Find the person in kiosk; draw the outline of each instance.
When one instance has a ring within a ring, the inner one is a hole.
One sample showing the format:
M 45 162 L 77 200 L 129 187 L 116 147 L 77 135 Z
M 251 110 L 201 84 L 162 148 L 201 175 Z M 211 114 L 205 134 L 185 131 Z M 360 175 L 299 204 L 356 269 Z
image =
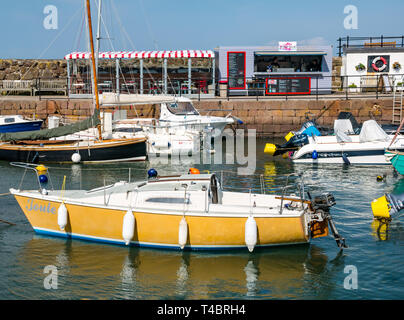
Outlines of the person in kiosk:
M 313 59 L 315 60 L 312 60 L 309 66 L 309 70 L 312 71 L 320 71 L 320 65 L 317 59 Z
M 274 70 L 274 68 L 279 68 L 280 66 L 276 57 L 275 57 L 270 64 L 269 64 L 267 68 L 267 72 L 273 72 Z

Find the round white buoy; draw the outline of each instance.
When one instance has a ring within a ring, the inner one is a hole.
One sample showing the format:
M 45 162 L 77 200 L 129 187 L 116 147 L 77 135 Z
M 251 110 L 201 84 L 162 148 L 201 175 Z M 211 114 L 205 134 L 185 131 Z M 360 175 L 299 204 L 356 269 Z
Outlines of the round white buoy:
M 129 245 L 130 241 L 133 239 L 134 235 L 135 221 L 135 217 L 132 212 L 132 210 L 128 210 L 124 216 L 123 220 L 122 231 L 122 236 L 124 240 L 126 245 Z
M 255 249 L 254 248 L 257 243 L 257 225 L 255 220 L 251 215 L 247 220 L 245 224 L 245 242 L 249 251 L 251 252 Z
M 71 159 L 73 163 L 79 163 L 81 160 L 81 155 L 77 152 L 73 154 L 71 158 Z
M 188 234 L 188 226 L 185 217 L 183 217 L 180 222 L 179 227 L 179 244 L 181 249 L 183 249 L 185 246 L 187 242 Z
M 68 214 L 67 209 L 64 203 L 62 202 L 58 209 L 58 224 L 61 230 L 64 230 L 66 225 L 67 225 L 68 219 Z

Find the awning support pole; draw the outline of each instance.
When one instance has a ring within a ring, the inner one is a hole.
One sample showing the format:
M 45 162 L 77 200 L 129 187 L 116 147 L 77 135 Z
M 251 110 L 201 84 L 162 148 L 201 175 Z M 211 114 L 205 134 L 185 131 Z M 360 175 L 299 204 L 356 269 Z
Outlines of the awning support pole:
M 188 58 L 188 94 L 191 94 L 191 73 L 192 63 L 191 58 Z
M 164 75 L 164 88 L 163 90 L 164 94 L 167 94 L 167 58 L 164 58 L 164 71 L 163 69 Z
M 118 57 L 116 60 L 116 94 L 119 95 L 120 93 L 120 87 L 119 70 L 120 60 Z
M 215 82 L 216 78 L 215 71 L 215 58 L 212 58 L 212 81 L 213 93 L 215 96 L 215 90 L 216 92 L 215 88 L 216 88 Z M 209 91 L 208 93 L 210 93 Z
M 143 59 L 140 59 L 140 94 L 143 94 L 143 87 L 144 89 L 143 82 Z
M 70 64 L 68 59 L 67 62 L 67 66 L 66 64 L 67 70 L 67 93 L 69 97 L 70 95 L 71 80 L 70 78 Z

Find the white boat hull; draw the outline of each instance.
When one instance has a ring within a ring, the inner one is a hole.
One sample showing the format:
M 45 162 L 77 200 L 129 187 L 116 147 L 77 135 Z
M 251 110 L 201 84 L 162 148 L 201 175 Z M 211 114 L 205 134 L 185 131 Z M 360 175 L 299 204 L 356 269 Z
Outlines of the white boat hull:
M 352 142 L 337 142 L 335 136 L 326 136 L 311 138 L 309 140 L 309 144 L 303 146 L 293 154 L 291 158 L 294 163 L 315 163 L 344 164 L 342 163 L 369 165 L 389 165 L 390 161 L 384 156 L 385 151 L 389 146 L 392 137 L 387 141 L 360 142 L 359 137 L 352 135 Z M 393 150 L 397 150 L 404 151 L 404 139 L 399 136 L 390 148 Z

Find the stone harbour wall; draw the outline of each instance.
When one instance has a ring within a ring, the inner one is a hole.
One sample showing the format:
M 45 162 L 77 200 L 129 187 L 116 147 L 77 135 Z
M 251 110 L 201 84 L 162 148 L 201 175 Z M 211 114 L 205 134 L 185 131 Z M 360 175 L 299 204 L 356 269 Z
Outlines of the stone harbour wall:
M 67 64 L 65 60 L 45 60 L 23 59 L 0 59 L 0 80 L 32 80 L 38 78 L 48 79 L 52 79 L 67 78 Z
M 310 119 L 318 117 L 317 124 L 331 128 L 340 111 L 348 111 L 352 113 L 359 123 L 369 119 L 374 119 L 380 123 L 391 123 L 392 115 L 392 99 L 361 99 L 343 100 L 335 99 L 333 100 L 290 100 L 286 101 L 272 100 L 257 101 L 253 100 L 214 100 L 194 101 L 194 105 L 203 115 L 226 116 L 230 113 L 242 120 L 245 124 L 236 126 L 236 128 L 249 129 L 255 129 L 258 136 L 273 137 L 282 137 L 292 130 L 298 130 L 307 117 Z M 85 118 L 92 113 L 92 101 L 75 99 L 52 99 L 40 100 L 36 98 L 19 100 L 17 97 L 11 100 L 0 100 L 0 115 L 20 114 L 30 117 L 34 116 L 44 120 L 51 115 L 59 115 L 72 122 Z M 120 108 L 127 110 L 128 118 L 140 117 L 147 118 L 159 116 L 159 111 L 151 105 L 129 106 Z M 106 111 L 113 111 L 113 109 L 106 109 Z

